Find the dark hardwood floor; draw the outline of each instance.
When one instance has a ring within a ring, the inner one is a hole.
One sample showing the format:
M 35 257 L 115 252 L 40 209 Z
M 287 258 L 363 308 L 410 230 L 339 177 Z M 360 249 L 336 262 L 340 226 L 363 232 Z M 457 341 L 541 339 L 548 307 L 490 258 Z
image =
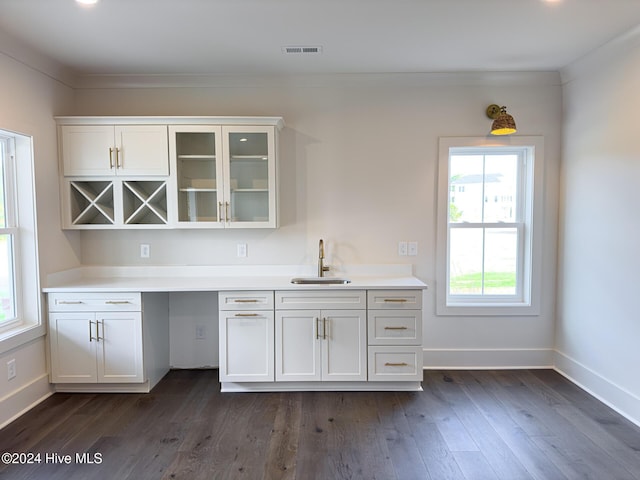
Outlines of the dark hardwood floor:
M 499 371 L 425 371 L 422 393 L 345 393 L 333 392 L 220 394 L 216 370 L 180 370 L 170 372 L 150 394 L 56 394 L 16 421 L 0 431 L 0 452 L 40 453 L 40 463 L 0 466 L 0 479 L 138 479 L 331 479 L 465 479 L 543 479 L 640 480 L 640 429 L 553 371 L 547 370 Z M 71 455 L 71 465 L 53 463 L 53 455 Z M 78 463 L 78 454 L 96 463 Z

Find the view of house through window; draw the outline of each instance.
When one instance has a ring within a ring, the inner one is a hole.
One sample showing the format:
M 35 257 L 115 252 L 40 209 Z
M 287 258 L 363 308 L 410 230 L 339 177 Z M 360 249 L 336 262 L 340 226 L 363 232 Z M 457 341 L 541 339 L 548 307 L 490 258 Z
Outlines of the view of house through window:
M 523 237 L 525 225 L 523 180 L 526 148 L 496 147 L 468 148 L 450 148 L 449 163 L 448 239 L 448 297 L 522 297 L 523 279 Z
M 16 319 L 15 282 L 15 272 L 14 251 L 16 230 L 15 219 L 13 179 L 12 158 L 9 139 L 0 137 L 0 324 L 5 324 Z

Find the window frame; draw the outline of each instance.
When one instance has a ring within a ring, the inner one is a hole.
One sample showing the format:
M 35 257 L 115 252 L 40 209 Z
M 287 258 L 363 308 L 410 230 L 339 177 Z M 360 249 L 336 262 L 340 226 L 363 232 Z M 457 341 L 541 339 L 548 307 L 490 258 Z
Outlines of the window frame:
M 540 303 L 542 248 L 544 139 L 540 136 L 510 136 L 501 138 L 481 137 L 440 137 L 439 142 L 439 162 L 437 212 L 436 311 L 438 315 L 478 316 L 525 315 L 540 315 Z M 449 295 L 449 268 L 450 264 L 449 245 L 449 205 L 450 189 L 449 176 L 450 154 L 452 149 L 460 149 L 461 153 L 480 153 L 487 154 L 488 149 L 501 148 L 506 153 L 517 151 L 524 151 L 526 156 L 522 170 L 522 174 L 518 181 L 518 195 L 523 195 L 520 200 L 522 218 L 513 223 L 486 222 L 470 224 L 455 224 L 454 229 L 478 227 L 484 224 L 503 228 L 519 228 L 518 248 L 521 252 L 517 259 L 517 270 L 519 290 L 515 295 Z
M 10 286 L 13 299 L 13 308 L 14 318 L 0 323 L 0 333 L 20 325 L 22 309 L 20 282 L 21 284 L 20 265 L 20 244 L 17 208 L 17 198 L 15 158 L 15 142 L 13 137 L 4 135 L 0 131 L 0 160 L 3 164 L 0 168 L 4 175 L 2 175 L 5 216 L 5 226 L 0 226 L 0 235 L 5 235 L 9 237 L 11 252 L 10 264 L 12 285 Z
M 10 145 L 9 151 L 12 174 L 11 186 L 13 190 L 13 227 L 15 231 L 13 247 L 16 319 L 0 327 L 0 355 L 47 334 L 42 319 L 42 294 L 40 288 L 39 257 L 37 235 L 37 224 L 33 138 L 13 131 L 0 129 L 0 136 L 5 144 Z

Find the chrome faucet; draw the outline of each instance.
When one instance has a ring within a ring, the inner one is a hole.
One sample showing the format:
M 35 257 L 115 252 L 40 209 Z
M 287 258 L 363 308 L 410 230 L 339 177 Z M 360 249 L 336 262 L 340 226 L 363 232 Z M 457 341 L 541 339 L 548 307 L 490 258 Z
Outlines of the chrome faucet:
M 320 277 L 324 277 L 324 272 L 329 271 L 330 267 L 324 265 L 324 260 L 325 256 L 324 251 L 324 243 L 323 239 L 319 239 L 319 247 L 318 270 L 318 276 Z

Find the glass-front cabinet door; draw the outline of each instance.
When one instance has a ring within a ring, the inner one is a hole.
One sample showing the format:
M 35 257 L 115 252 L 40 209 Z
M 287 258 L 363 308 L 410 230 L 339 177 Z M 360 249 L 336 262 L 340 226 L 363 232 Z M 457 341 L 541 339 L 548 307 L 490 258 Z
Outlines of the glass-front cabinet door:
M 173 187 L 176 193 L 176 216 L 178 224 L 184 226 L 214 228 L 224 226 L 224 200 L 223 193 L 224 189 L 222 151 L 221 144 L 221 128 L 216 126 L 169 126 L 169 146 L 172 159 L 173 175 Z
M 178 125 L 169 127 L 169 145 L 170 149 L 173 187 L 175 194 L 174 216 L 177 220 L 178 226 L 190 228 L 273 228 L 277 226 L 276 211 L 276 126 L 208 126 Z
M 271 228 L 276 227 L 276 198 L 275 191 L 276 187 L 275 148 L 275 127 L 267 126 L 229 126 L 223 128 L 224 143 L 223 149 L 225 177 L 229 180 L 225 186 L 225 216 L 226 226 L 232 228 Z

